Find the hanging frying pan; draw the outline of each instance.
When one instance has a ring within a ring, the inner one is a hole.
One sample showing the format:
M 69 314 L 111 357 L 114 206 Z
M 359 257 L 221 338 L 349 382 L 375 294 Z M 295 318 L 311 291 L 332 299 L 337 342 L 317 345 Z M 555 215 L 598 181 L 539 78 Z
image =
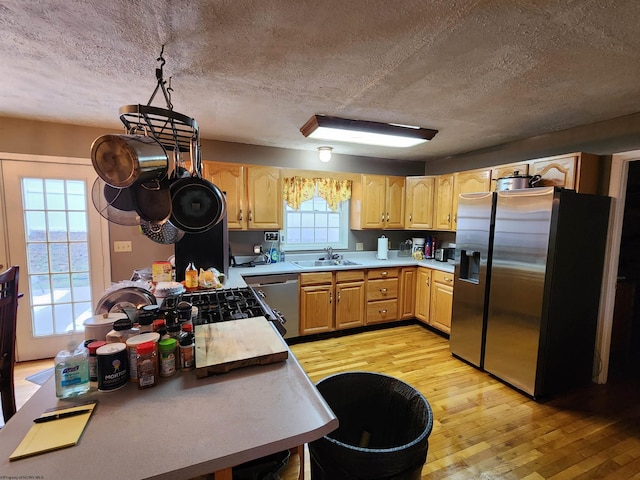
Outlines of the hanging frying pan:
M 115 187 L 122 188 L 131 186 L 135 183 L 144 183 L 167 176 L 169 161 L 165 148 L 156 138 L 142 135 L 104 135 L 97 138 L 93 143 L 91 149 L 91 157 L 94 168 L 99 176 L 107 183 Z
M 152 182 L 137 184 L 131 187 L 136 205 L 136 210 L 142 219 L 151 223 L 165 223 L 169 218 L 172 211 L 172 202 L 169 182 L 166 178 L 162 180 L 155 180 Z
M 135 208 L 131 192 L 128 188 L 119 189 L 106 184 L 99 176 L 94 182 L 92 189 L 92 199 L 94 206 L 100 215 L 110 222 L 125 226 L 134 226 L 140 224 L 140 218 Z
M 172 182 L 170 188 L 172 209 L 170 221 L 174 226 L 188 233 L 201 233 L 207 231 L 221 221 L 226 213 L 226 199 L 218 187 L 201 177 L 201 165 L 199 147 L 194 138 L 191 145 L 191 176 L 178 179 Z

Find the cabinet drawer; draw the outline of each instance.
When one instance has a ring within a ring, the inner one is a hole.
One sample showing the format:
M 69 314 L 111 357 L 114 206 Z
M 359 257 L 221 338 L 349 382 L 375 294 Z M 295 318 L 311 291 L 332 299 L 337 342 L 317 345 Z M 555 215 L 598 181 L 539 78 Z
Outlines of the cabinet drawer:
M 383 268 L 373 269 L 369 270 L 367 276 L 369 280 L 374 279 L 397 278 L 399 275 L 399 267 L 394 267 L 390 268 Z
M 398 319 L 398 302 L 396 298 L 391 300 L 386 300 L 370 302 L 367 303 L 366 323 L 369 324 L 380 323 L 394 321 Z
M 454 274 L 437 270 L 433 270 L 432 277 L 433 282 L 441 283 L 453 286 L 454 282 Z
M 301 286 L 309 285 L 326 284 L 332 284 L 332 272 L 312 272 L 310 273 L 301 273 L 299 276 L 299 281 Z
M 367 301 L 372 301 L 390 299 L 395 299 L 398 295 L 398 278 L 391 278 L 389 279 L 368 280 L 367 285 Z
M 335 273 L 336 277 L 336 283 L 346 282 L 363 281 L 364 279 L 364 270 L 347 270 L 345 271 L 338 271 Z

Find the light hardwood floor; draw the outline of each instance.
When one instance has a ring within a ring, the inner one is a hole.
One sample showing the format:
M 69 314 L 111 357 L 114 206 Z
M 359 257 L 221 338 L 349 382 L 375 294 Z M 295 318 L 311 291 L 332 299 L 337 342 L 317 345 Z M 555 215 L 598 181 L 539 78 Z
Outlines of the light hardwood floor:
M 434 411 L 434 425 L 429 440 L 428 456 L 422 472 L 422 479 L 540 480 L 545 479 L 640 479 L 640 381 L 635 378 L 613 379 L 606 386 L 591 384 L 545 402 L 536 402 L 487 375 L 451 356 L 446 339 L 418 325 L 411 325 L 294 345 L 291 349 L 314 382 L 334 373 L 349 371 L 373 371 L 393 376 L 408 383 L 425 395 Z M 16 373 L 19 405 L 31 394 L 21 394 L 22 389 L 36 389 L 31 385 L 23 385 L 20 379 L 51 365 L 51 361 L 41 364 L 34 362 L 19 364 Z M 296 480 L 298 460 L 294 454 L 282 476 L 283 480 Z

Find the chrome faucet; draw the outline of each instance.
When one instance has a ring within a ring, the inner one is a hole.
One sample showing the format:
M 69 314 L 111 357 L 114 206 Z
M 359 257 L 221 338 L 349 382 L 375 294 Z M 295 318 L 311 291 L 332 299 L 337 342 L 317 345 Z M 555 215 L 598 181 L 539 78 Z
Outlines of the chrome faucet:
M 328 255 L 327 259 L 329 260 L 333 259 L 333 248 L 330 246 L 324 248 L 324 251 L 326 251 Z

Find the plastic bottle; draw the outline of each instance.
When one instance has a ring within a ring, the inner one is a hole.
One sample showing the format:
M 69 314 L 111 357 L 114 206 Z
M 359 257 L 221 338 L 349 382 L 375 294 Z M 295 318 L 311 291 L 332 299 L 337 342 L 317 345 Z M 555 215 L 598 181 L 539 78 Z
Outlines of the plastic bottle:
M 121 319 L 115 321 L 113 325 L 113 329 L 107 334 L 106 339 L 107 343 L 126 343 L 126 340 L 135 335 L 139 334 L 139 329 L 133 326 L 133 324 L 131 320 L 127 318 Z
M 176 347 L 177 341 L 173 338 L 166 338 L 159 341 L 160 372 L 160 376 L 167 377 L 174 375 L 176 372 Z
M 89 353 L 82 343 L 76 347 L 75 342 L 70 342 L 66 350 L 60 351 L 55 358 L 55 372 L 56 394 L 57 398 L 66 398 L 73 397 L 87 393 L 90 388 L 89 363 Z
M 190 262 L 186 268 L 185 273 L 185 287 L 188 291 L 192 291 L 198 289 L 198 271 L 193 262 Z
M 152 387 L 156 385 L 158 374 L 158 365 L 156 349 L 154 342 L 144 342 L 137 345 L 136 352 L 136 367 L 138 378 L 138 388 L 143 389 Z
M 98 340 L 90 343 L 87 347 L 89 354 L 89 376 L 91 382 L 97 382 L 98 378 L 97 373 L 97 349 L 106 344 L 107 342 L 102 340 Z
M 195 346 L 193 330 L 193 326 L 189 323 L 182 324 L 182 331 L 179 338 L 179 348 L 180 370 L 192 370 L 195 366 Z

